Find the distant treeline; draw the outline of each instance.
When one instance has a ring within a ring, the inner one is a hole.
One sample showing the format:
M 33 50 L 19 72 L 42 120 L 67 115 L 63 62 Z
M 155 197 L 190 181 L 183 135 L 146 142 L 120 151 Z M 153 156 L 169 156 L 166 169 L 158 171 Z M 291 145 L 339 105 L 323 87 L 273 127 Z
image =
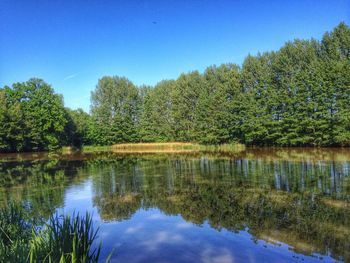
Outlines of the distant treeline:
M 125 142 L 157 142 L 176 141 L 215 144 L 238 142 L 250 145 L 309 146 L 350 146 L 350 28 L 341 22 L 332 32 L 325 33 L 321 41 L 315 40 L 295 40 L 287 43 L 278 51 L 259 54 L 255 56 L 248 55 L 241 66 L 230 64 L 208 67 L 202 75 L 197 71 L 179 75 L 178 79 L 161 81 L 154 87 L 146 86 L 138 87 L 125 77 L 104 77 L 99 80 L 95 90 L 91 95 L 91 111 L 89 115 L 80 109 L 72 110 L 65 108 L 62 97 L 54 93 L 53 89 L 42 80 L 34 79 L 8 87 L 0 88 L 0 151 L 22 151 L 56 149 L 64 145 L 106 145 Z

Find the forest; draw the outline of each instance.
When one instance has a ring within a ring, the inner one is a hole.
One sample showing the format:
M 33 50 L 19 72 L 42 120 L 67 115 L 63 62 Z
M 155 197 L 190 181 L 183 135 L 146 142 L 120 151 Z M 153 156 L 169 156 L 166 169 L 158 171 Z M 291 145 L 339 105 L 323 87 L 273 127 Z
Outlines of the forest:
M 139 142 L 194 142 L 202 144 L 218 144 L 239 142 L 246 145 L 267 146 L 350 146 L 350 28 L 345 23 L 341 23 L 330 32 L 326 32 L 321 39 L 302 40 L 298 39 L 288 42 L 277 51 L 266 52 L 247 56 L 242 65 L 226 64 L 210 66 L 202 73 L 195 71 L 181 74 L 176 80 L 164 80 L 153 86 L 137 86 L 125 77 L 113 76 L 105 76 L 99 79 L 95 89 L 91 94 L 90 114 L 80 109 L 74 110 L 65 107 L 63 97 L 55 92 L 53 88 L 43 80 L 34 78 L 27 81 L 0 88 L 0 152 L 12 152 L 54 150 L 59 149 L 63 146 L 102 145 Z

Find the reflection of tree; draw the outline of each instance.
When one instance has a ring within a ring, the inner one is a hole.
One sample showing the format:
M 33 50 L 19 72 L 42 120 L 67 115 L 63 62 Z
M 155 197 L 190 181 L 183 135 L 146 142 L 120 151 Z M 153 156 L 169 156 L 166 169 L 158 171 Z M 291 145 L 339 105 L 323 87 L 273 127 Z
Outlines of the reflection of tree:
M 318 162 L 319 160 L 326 161 L 335 161 L 339 162 L 346 161 L 350 160 L 350 152 L 348 148 L 327 148 L 326 150 L 323 148 L 306 147 L 298 148 L 280 148 L 253 148 L 249 149 L 241 154 L 241 157 L 254 159 L 275 160 L 299 161 Z
M 95 201 L 100 210 L 99 211 L 104 220 L 113 220 L 117 219 L 120 220 L 125 219 L 129 219 L 141 206 L 141 196 L 138 194 L 127 193 L 121 196 L 119 195 L 111 195 L 107 198 L 96 198 Z
M 12 200 L 24 200 L 32 208 L 33 214 L 47 218 L 58 207 L 63 205 L 64 190 L 66 186 L 76 183 L 90 175 L 93 179 L 94 202 L 103 220 L 123 220 L 131 217 L 138 209 L 156 207 L 171 215 L 181 214 L 183 218 L 196 224 L 207 222 L 215 229 L 225 228 L 231 231 L 236 231 L 248 228 L 254 237 L 272 242 L 282 241 L 305 253 L 317 252 L 330 253 L 335 257 L 342 257 L 345 261 L 350 260 L 350 203 L 350 163 L 338 157 L 338 162 L 318 161 L 309 160 L 310 152 L 301 157 L 299 150 L 288 151 L 274 150 L 270 159 L 266 153 L 250 150 L 242 155 L 221 158 L 214 154 L 203 155 L 198 153 L 182 155 L 164 154 L 154 155 L 130 154 L 126 155 L 110 153 L 90 155 L 59 156 L 55 159 L 51 159 L 46 156 L 39 156 L 38 160 L 24 158 L 20 161 L 0 162 L 0 201 L 5 202 Z M 291 153 L 293 161 L 287 161 Z
M 9 203 L 10 201 L 19 202 L 24 202 L 33 215 L 43 217 L 47 219 L 55 210 L 58 207 L 63 205 L 65 187 L 73 182 L 75 182 L 80 178 L 82 162 L 71 162 L 54 160 L 38 161 L 10 162 L 0 163 L 0 184 L 3 188 L 0 188 L 0 199 L 2 203 Z
M 228 160 L 190 159 L 185 160 L 128 158 L 124 157 L 118 160 L 95 163 L 90 163 L 93 176 L 95 195 L 94 202 L 98 206 L 102 218 L 107 220 L 128 218 L 140 208 L 158 207 L 167 214 L 181 214 L 184 219 L 200 225 L 206 221 L 214 228 L 219 229 L 223 228 L 233 231 L 241 230 L 247 228 L 258 239 L 264 239 L 272 242 L 276 240 L 284 242 L 305 253 L 319 252 L 325 254 L 330 251 L 333 256 L 339 258 L 350 259 L 349 247 L 350 233 L 349 175 L 345 173 L 348 163 L 316 163 L 261 160 Z
M 99 179 L 94 181 L 94 190 L 96 194 L 94 201 L 98 207 L 102 217 L 106 220 L 113 219 L 128 219 L 135 211 L 141 207 L 141 198 L 140 194 L 141 189 L 139 187 L 143 184 L 137 180 L 138 171 L 135 170 L 135 166 L 136 162 L 133 160 L 121 158 L 118 162 L 114 161 L 105 161 L 97 160 L 89 162 L 89 170 L 92 175 L 101 175 L 93 178 Z

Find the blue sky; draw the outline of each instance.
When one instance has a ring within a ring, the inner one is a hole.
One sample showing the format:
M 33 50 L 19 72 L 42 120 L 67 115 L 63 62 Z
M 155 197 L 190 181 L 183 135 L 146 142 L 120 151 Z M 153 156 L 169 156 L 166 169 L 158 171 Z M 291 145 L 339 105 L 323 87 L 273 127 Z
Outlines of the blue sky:
M 343 20 L 350 25 L 350 0 L 284 1 L 222 1 L 176 0 L 150 1 L 64 0 L 0 0 L 0 86 L 9 85 L 15 82 L 25 81 L 32 77 L 42 78 L 53 86 L 56 92 L 64 95 L 65 105 L 72 108 L 81 107 L 88 112 L 90 103 L 90 93 L 95 87 L 99 78 L 106 75 L 126 76 L 137 85 L 146 84 L 154 85 L 162 79 L 177 78 L 179 74 L 193 70 L 203 71 L 209 65 L 231 62 L 240 64 L 246 55 L 264 51 L 277 50 L 287 41 L 296 38 L 321 38 L 323 33 L 330 30 Z

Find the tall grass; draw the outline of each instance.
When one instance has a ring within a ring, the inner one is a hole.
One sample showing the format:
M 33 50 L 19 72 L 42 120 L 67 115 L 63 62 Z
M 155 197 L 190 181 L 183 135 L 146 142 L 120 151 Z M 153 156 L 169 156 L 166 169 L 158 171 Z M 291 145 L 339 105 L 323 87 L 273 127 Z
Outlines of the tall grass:
M 235 152 L 244 150 L 245 146 L 237 143 L 216 145 L 204 145 L 193 143 L 172 142 L 170 143 L 137 143 L 117 144 L 112 146 L 112 150 L 115 152 L 201 152 L 199 151 L 206 152 Z
M 34 233 L 33 237 L 30 242 L 30 249 L 29 254 L 30 262 L 54 262 L 59 259 L 63 262 L 97 262 L 100 254 L 101 245 L 97 248 L 92 250 L 92 245 L 95 240 L 98 232 L 93 230 L 92 221 L 90 215 L 86 213 L 85 217 L 73 216 L 58 217 L 57 215 L 50 218 L 49 223 L 45 225 L 43 229 L 38 233 Z
M 112 150 L 112 147 L 110 146 L 83 146 L 81 150 L 83 150 L 81 151 L 85 153 L 102 152 L 107 152 Z
M 226 152 L 230 153 L 231 152 L 233 153 L 242 151 L 246 150 L 245 145 L 238 143 L 231 143 L 229 144 L 210 145 L 200 145 L 199 149 L 200 151 L 209 152 Z
M 101 244 L 95 248 L 92 247 L 97 238 L 98 229 L 94 230 L 91 217 L 88 213 L 83 217 L 78 214 L 71 216 L 60 216 L 56 215 L 51 217 L 48 223 L 44 223 L 40 226 L 27 216 L 24 209 L 20 206 L 11 204 L 9 207 L 0 209 L 0 262 L 28 262 L 32 263 L 47 262 L 70 262 L 74 263 L 83 262 L 98 262 L 100 256 Z
M 18 205 L 12 203 L 7 207 L 0 209 L 0 262 L 26 262 L 28 258 L 29 246 L 28 240 L 30 240 L 32 234 L 32 230 L 34 227 L 32 219 L 28 218 L 23 209 Z

